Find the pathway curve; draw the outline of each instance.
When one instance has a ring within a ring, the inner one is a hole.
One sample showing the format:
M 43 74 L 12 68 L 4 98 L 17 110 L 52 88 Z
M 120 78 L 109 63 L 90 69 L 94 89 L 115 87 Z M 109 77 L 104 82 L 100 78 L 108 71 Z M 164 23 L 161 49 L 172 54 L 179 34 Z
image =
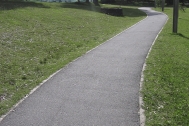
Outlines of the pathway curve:
M 167 19 L 167 16 L 161 13 L 153 11 L 148 8 L 139 8 L 148 14 L 148 17 L 143 20 L 132 27 L 124 31 L 118 35 L 69 64 L 48 80 L 39 88 L 22 102 L 0 122 L 0 126 L 140 126 L 139 113 L 139 93 L 141 73 L 144 62 L 150 48 L 154 40 L 164 25 Z

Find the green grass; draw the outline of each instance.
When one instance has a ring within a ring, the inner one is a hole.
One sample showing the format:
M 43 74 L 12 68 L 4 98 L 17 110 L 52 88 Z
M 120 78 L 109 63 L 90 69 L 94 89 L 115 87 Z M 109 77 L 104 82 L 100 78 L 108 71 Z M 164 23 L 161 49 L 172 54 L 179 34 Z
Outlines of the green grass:
M 189 11 L 187 8 L 185 13 L 181 11 L 179 12 L 178 27 L 178 34 L 172 34 L 172 19 L 173 21 L 172 12 L 173 12 L 172 8 L 165 8 L 165 12 L 169 17 L 169 19 L 163 30 L 156 41 L 155 45 L 153 47 L 148 59 L 146 63 L 147 65 L 146 69 L 144 72 L 144 81 L 142 93 L 143 94 L 144 106 L 146 118 L 146 126 L 188 126 L 189 124 L 189 64 L 189 28 L 188 24 L 189 20 Z M 160 11 L 162 9 L 156 9 Z
M 20 2 L 1 2 L 0 7 L 0 115 L 4 114 L 15 104 L 35 87 L 45 79 L 49 77 L 50 75 L 89 50 L 100 44 L 142 19 L 146 16 L 146 15 L 135 8 L 130 8 L 123 5 L 124 17 L 118 17 L 106 15 L 99 12 L 100 8 L 96 7 L 92 4 L 80 4 L 82 5 L 66 3 L 50 3 Z

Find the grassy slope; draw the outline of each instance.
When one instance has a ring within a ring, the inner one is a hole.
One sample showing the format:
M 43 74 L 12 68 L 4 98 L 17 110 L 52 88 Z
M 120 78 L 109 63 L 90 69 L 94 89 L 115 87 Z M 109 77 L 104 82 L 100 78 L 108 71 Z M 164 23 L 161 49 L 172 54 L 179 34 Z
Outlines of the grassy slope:
M 189 64 L 189 28 L 188 24 L 189 18 L 189 11 L 187 8 L 185 13 L 181 11 L 179 13 L 179 17 L 178 34 L 172 34 L 172 8 L 165 8 L 165 12 L 169 17 L 168 21 L 153 47 L 148 59 L 147 60 L 147 66 L 145 72 L 144 70 L 145 78 L 143 90 L 145 109 L 145 113 L 147 118 L 146 122 L 146 126 L 188 126 L 189 124 Z
M 99 7 L 95 7 L 92 5 L 83 5 L 56 3 L 13 3 L 1 3 L 0 6 L 0 115 L 4 114 L 13 105 L 20 99 L 26 95 L 29 91 L 53 73 L 64 66 L 71 61 L 85 53 L 87 51 L 103 42 L 145 17 L 145 14 L 134 8 L 125 7 L 124 12 L 125 17 L 115 17 L 99 13 Z

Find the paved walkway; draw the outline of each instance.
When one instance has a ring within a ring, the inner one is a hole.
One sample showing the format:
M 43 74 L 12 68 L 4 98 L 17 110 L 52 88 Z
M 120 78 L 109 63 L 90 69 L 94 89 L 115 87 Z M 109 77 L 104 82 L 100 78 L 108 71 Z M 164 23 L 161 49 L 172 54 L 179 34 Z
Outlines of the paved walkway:
M 147 18 L 108 41 L 71 63 L 56 74 L 46 82 L 31 95 L 20 104 L 1 121 L 0 126 L 140 126 L 139 113 L 139 86 L 142 68 L 149 50 L 154 40 L 168 18 L 166 15 L 153 11 L 148 8 L 139 8 L 148 14 Z

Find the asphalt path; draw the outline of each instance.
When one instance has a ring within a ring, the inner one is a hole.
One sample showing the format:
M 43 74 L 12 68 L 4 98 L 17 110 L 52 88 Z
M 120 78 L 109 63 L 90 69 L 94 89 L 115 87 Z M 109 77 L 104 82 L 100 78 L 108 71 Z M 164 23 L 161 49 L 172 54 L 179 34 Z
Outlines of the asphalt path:
M 167 16 L 161 13 L 153 11 L 148 8 L 139 8 L 148 14 L 149 16 L 135 25 L 97 47 L 71 63 L 62 69 L 53 76 L 18 105 L 0 122 L 0 126 L 140 126 L 139 111 L 139 93 L 141 73 L 145 59 L 155 39 L 167 20 Z

